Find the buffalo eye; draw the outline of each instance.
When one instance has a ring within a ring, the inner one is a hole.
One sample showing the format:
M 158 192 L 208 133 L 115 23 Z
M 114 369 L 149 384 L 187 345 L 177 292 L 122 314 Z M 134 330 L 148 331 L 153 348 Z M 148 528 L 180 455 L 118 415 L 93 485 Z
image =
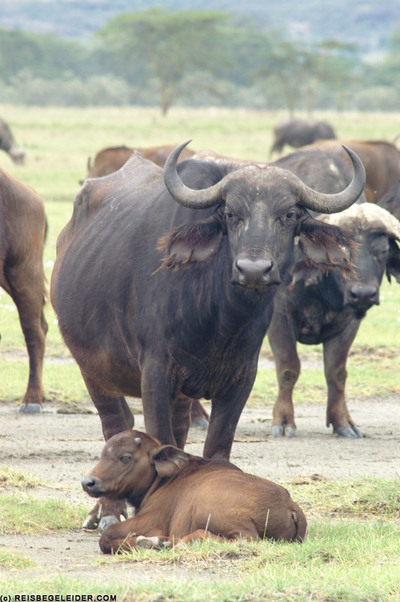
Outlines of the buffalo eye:
M 238 215 L 235 214 L 229 211 L 228 210 L 225 214 L 225 219 L 229 224 L 234 226 L 238 224 L 241 220 Z
M 125 464 L 128 464 L 131 460 L 131 456 L 129 455 L 124 455 L 120 457 L 120 461 Z
M 295 210 L 294 209 L 289 211 L 288 211 L 285 216 L 286 220 L 291 221 L 296 218 L 297 214 Z

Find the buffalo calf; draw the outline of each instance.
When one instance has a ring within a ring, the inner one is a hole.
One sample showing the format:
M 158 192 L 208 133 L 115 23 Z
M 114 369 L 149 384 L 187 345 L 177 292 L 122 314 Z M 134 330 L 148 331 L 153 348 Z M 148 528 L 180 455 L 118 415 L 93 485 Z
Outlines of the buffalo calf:
M 113 553 L 141 545 L 168 546 L 181 541 L 185 543 L 201 538 L 258 540 L 265 538 L 300 541 L 306 537 L 307 523 L 303 511 L 291 498 L 287 490 L 271 481 L 245 473 L 226 460 L 209 460 L 190 455 L 171 445 L 163 445 L 156 439 L 142 432 L 127 430 L 111 437 L 105 445 L 100 460 L 91 473 L 82 480 L 82 487 L 93 497 L 106 497 L 116 500 L 125 498 L 137 509 L 134 517 L 107 527 L 100 539 L 100 548 L 105 553 Z

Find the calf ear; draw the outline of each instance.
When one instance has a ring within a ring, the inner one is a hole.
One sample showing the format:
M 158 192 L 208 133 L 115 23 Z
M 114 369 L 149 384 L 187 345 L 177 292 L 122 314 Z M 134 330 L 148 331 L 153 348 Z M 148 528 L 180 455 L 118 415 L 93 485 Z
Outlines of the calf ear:
M 151 458 L 157 472 L 160 477 L 169 477 L 180 471 L 186 464 L 189 460 L 190 456 L 182 450 L 170 445 L 166 445 L 157 449 L 152 453 Z
M 338 228 L 333 226 L 327 226 L 322 224 L 315 227 L 308 227 L 300 232 L 299 241 L 299 245 L 304 261 L 308 266 L 312 266 L 322 271 L 327 271 L 334 268 L 339 268 L 346 273 L 352 273 L 354 268 L 351 258 L 357 245 Z M 314 224 L 318 220 L 313 220 Z
M 389 242 L 390 248 L 389 253 L 389 257 L 386 266 L 386 275 L 390 283 L 391 281 L 391 275 L 395 278 L 398 283 L 400 283 L 400 249 L 396 241 L 390 238 Z
M 163 262 L 159 269 L 166 267 L 172 269 L 176 269 L 188 264 L 203 262 L 212 257 L 218 250 L 222 241 L 223 233 L 221 222 L 213 216 L 202 222 L 189 223 L 177 228 L 159 240 L 158 249 L 164 252 L 164 257 Z

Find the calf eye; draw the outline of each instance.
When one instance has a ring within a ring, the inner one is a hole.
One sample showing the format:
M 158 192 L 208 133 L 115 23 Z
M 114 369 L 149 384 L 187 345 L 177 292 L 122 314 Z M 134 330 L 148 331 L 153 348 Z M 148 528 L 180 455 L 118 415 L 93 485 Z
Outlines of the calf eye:
M 125 456 L 120 457 L 120 461 L 125 464 L 129 463 L 131 459 L 131 456 L 127 455 L 123 455 Z

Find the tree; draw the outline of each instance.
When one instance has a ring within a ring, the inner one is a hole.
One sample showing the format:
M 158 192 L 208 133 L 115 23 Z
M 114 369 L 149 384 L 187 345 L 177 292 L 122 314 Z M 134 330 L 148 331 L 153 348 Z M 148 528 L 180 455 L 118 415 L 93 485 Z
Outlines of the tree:
M 304 95 L 307 79 L 306 77 L 309 66 L 310 59 L 309 52 L 298 42 L 294 42 L 281 39 L 277 41 L 272 51 L 266 55 L 264 66 L 259 71 L 259 76 L 274 80 L 280 89 L 286 102 L 291 117 L 293 117 L 295 112 L 296 102 Z
M 114 63 L 120 73 L 133 83 L 137 83 L 137 76 L 141 77 L 144 81 L 156 77 L 158 84 L 159 100 L 162 112 L 165 115 L 179 94 L 179 85 L 185 74 L 193 70 L 212 69 L 215 63 L 220 63 L 221 57 L 217 55 L 220 47 L 215 42 L 222 34 L 222 25 L 227 21 L 228 15 L 219 12 L 197 11 L 181 11 L 169 12 L 163 9 L 152 9 L 137 13 L 131 13 L 119 16 L 111 20 L 99 33 L 102 40 L 111 46 L 114 54 Z

